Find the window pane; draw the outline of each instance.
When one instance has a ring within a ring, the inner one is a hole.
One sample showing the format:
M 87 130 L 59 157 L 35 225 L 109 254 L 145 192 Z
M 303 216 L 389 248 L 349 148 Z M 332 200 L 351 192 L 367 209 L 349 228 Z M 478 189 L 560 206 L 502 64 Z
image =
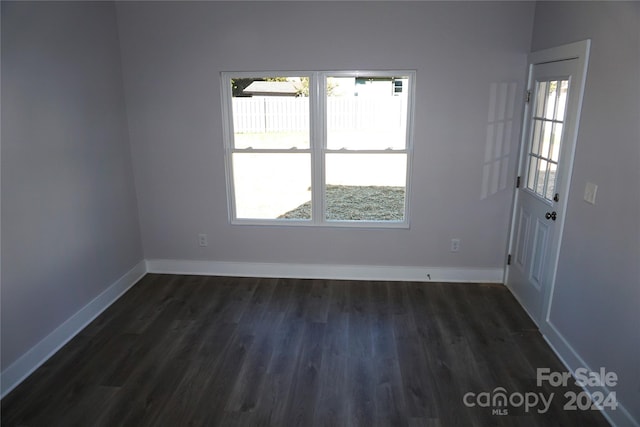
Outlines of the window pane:
M 544 113 L 546 97 L 548 84 L 545 80 L 544 82 L 539 82 L 536 95 L 536 108 L 535 117 L 542 118 Z
M 539 155 L 544 158 L 549 158 L 549 151 L 551 140 L 553 123 L 549 121 L 545 121 L 543 124 L 542 142 L 541 145 Z
M 275 149 L 288 149 L 293 148 L 306 149 L 310 148 L 308 81 L 308 77 L 275 77 L 264 77 L 231 79 L 232 93 L 232 105 L 234 140 L 234 148 Z
M 407 155 L 403 153 L 358 154 L 350 153 L 331 153 L 326 155 L 326 185 L 325 189 L 326 211 L 325 216 L 326 220 L 369 221 L 404 221 L 405 215 L 406 176 Z
M 408 77 L 395 77 L 353 76 L 351 77 L 330 77 L 326 79 L 327 141 L 327 148 L 332 149 L 348 149 L 352 150 L 365 149 L 404 149 L 406 145 L 407 129 L 409 81 Z
M 545 118 L 549 119 L 549 120 L 553 119 L 556 105 L 557 98 L 557 94 L 558 82 L 556 81 L 552 81 L 548 83 L 548 91 L 545 109 Z
M 564 80 L 560 82 L 560 88 L 558 104 L 558 108 L 556 109 L 555 120 L 561 121 L 565 121 L 565 113 L 567 100 L 568 88 L 568 80 Z
M 535 192 L 540 196 L 544 197 L 545 191 L 545 182 L 546 182 L 548 162 L 544 160 L 540 160 L 538 170 Z
M 549 163 L 549 169 L 547 187 L 545 197 L 546 199 L 551 200 L 553 199 L 555 192 L 556 181 L 556 177 L 557 165 L 554 163 Z
M 529 160 L 529 165 L 527 179 L 527 188 L 531 190 L 535 191 L 535 185 L 537 174 L 537 169 L 538 159 L 535 157 L 531 156 Z
M 563 125 L 559 123 L 554 124 L 551 140 L 552 145 L 551 152 L 551 160 L 558 162 L 559 156 L 563 127 Z
M 311 179 L 310 154 L 306 153 L 267 153 L 234 153 L 232 157 L 236 216 L 242 219 L 311 219 Z M 308 209 L 301 209 L 291 213 L 303 204 L 308 204 Z
M 534 132 L 532 136 L 532 144 L 531 153 L 538 154 L 539 154 L 540 147 L 541 131 L 542 125 L 542 121 L 538 120 L 534 120 Z

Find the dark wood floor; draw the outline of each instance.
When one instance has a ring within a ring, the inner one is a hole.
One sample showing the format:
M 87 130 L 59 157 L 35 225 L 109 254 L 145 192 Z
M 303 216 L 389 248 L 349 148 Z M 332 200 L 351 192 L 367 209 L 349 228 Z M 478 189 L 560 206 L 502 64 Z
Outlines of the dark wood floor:
M 2 401 L 2 426 L 175 426 L 180 425 L 271 426 L 607 426 L 600 413 L 593 411 L 563 411 L 565 389 L 535 386 L 536 367 L 546 367 L 554 371 L 566 371 L 505 287 L 497 285 L 237 278 L 161 275 L 148 275 Z M 493 415 L 490 407 L 466 407 L 462 400 L 466 393 L 490 392 L 501 386 L 508 392 L 555 394 L 550 410 L 540 415 L 543 404 L 526 412 L 521 408 L 507 406 L 508 415 Z

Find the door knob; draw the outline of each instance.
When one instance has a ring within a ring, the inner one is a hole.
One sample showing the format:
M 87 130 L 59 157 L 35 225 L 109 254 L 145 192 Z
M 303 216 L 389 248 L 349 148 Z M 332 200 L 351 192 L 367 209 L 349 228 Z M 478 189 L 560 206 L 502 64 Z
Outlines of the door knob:
M 550 219 L 556 222 L 557 214 L 554 210 L 553 212 L 548 212 L 545 214 L 545 218 L 548 220 Z

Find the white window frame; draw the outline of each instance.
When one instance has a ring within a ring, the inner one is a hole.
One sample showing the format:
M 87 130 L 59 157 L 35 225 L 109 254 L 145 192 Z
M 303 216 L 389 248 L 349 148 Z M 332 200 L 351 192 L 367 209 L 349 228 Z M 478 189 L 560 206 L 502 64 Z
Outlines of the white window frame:
M 221 72 L 221 93 L 226 176 L 227 201 L 229 220 L 231 224 L 244 225 L 325 227 L 374 228 L 410 228 L 411 170 L 413 151 L 413 143 L 415 84 L 416 70 L 362 70 L 360 71 L 265 71 L 243 72 Z M 405 149 L 363 150 L 328 149 L 326 135 L 326 78 L 331 77 L 359 77 L 357 76 L 378 77 L 391 77 L 404 76 L 408 77 L 406 137 Z M 230 81 L 235 78 L 274 77 L 309 77 L 309 101 L 310 147 L 302 149 L 269 149 L 235 148 L 232 109 L 232 90 Z M 405 184 L 404 221 L 379 220 L 325 220 L 326 197 L 325 192 L 325 156 L 330 153 L 349 154 L 388 154 L 392 153 L 405 154 L 407 159 Z M 311 157 L 311 174 L 312 214 L 310 220 L 238 218 L 236 212 L 234 178 L 232 157 L 235 152 L 252 153 L 309 153 Z

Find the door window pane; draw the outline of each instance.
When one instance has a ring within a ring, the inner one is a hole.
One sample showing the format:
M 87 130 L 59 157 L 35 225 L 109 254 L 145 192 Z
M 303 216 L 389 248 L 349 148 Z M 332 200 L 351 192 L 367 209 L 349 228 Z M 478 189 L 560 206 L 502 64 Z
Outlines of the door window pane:
M 560 82 L 560 89 L 558 95 L 558 106 L 556 110 L 555 116 L 555 120 L 560 121 L 565 121 L 565 114 L 567 102 L 568 88 L 569 83 L 567 79 Z
M 540 142 L 542 131 L 541 133 L 542 125 L 542 121 L 538 120 L 534 120 L 534 131 L 532 137 L 532 147 L 531 152 L 534 153 L 538 154 L 540 151 Z
M 557 91 L 558 81 L 552 81 L 548 83 L 548 92 L 546 97 L 545 110 L 544 117 L 549 120 L 554 119 L 554 113 L 556 108 L 557 100 Z
M 551 139 L 553 123 L 548 121 L 543 122 L 542 142 L 541 140 L 540 151 L 536 154 L 538 154 L 543 158 L 549 158 L 549 150 Z
M 536 194 L 541 195 L 539 196 L 544 196 L 545 192 L 545 186 L 547 174 L 548 162 L 545 160 L 541 160 L 538 165 L 538 171 L 536 181 L 536 185 L 535 190 Z
M 555 194 L 556 180 L 557 164 L 553 163 L 549 163 L 549 168 L 547 182 L 547 186 L 545 194 L 545 198 L 548 200 L 553 200 L 554 194 Z
M 561 141 L 563 129 L 563 123 L 554 123 L 553 129 L 551 137 L 551 142 L 550 159 L 554 161 L 554 162 L 558 162 L 560 150 Z
M 544 81 L 543 82 L 539 82 L 536 95 L 536 106 L 535 117 L 541 118 L 544 114 L 546 101 L 546 98 L 548 82 Z
M 538 167 L 537 169 L 538 162 L 538 158 L 534 157 L 530 157 L 529 162 L 527 186 L 527 188 L 533 191 L 535 191 L 536 186 L 536 182 Z

